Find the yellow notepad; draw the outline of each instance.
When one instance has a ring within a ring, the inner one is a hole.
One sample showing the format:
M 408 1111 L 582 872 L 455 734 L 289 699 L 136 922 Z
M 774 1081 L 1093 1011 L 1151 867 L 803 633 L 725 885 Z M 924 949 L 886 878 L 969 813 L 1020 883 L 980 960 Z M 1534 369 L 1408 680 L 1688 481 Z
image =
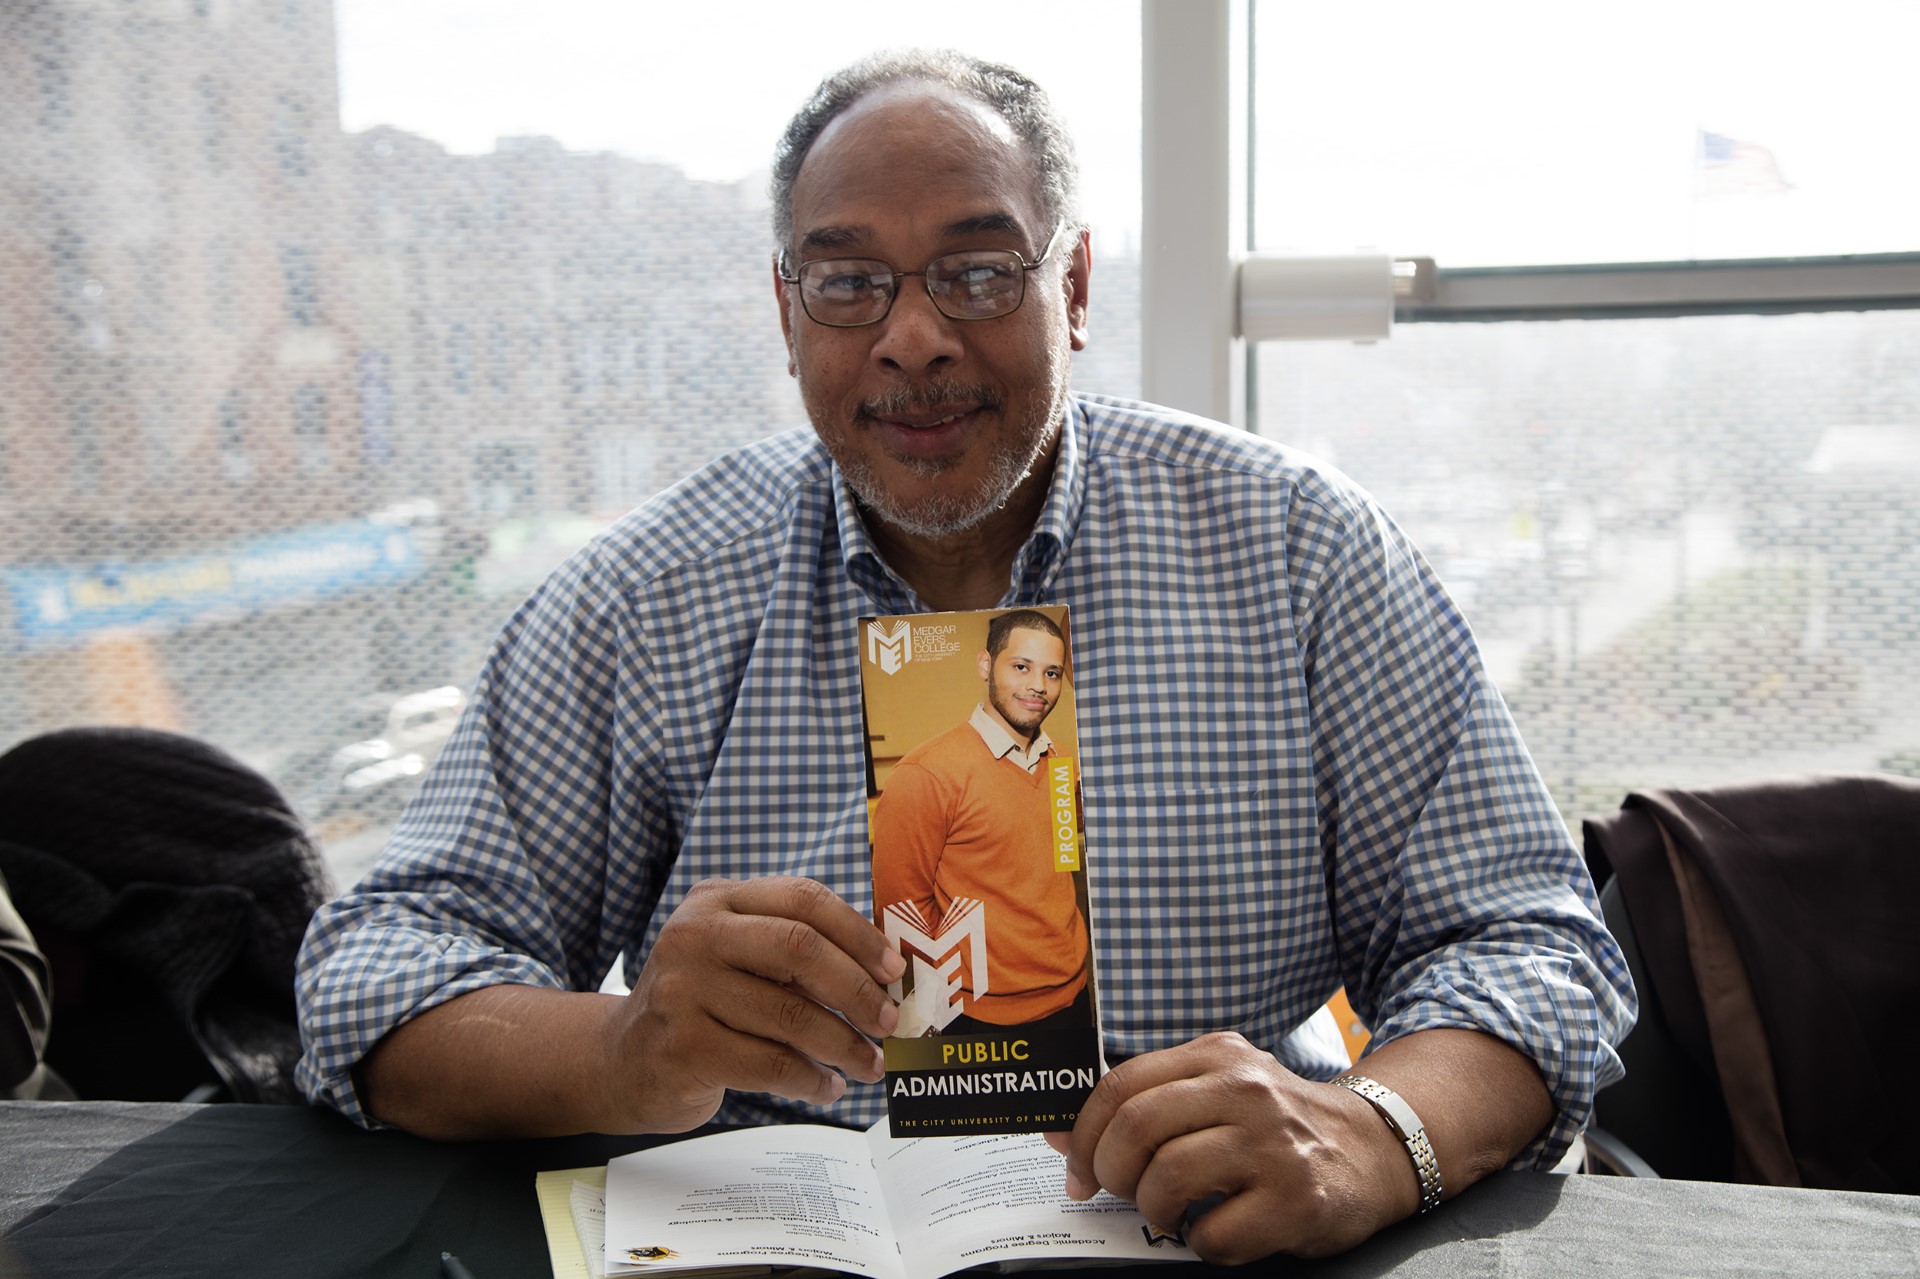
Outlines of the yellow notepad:
M 541 1172 L 536 1175 L 536 1190 L 554 1279 L 591 1279 L 591 1273 L 575 1226 L 570 1201 L 572 1184 L 582 1182 L 604 1189 L 606 1177 L 606 1165 Z

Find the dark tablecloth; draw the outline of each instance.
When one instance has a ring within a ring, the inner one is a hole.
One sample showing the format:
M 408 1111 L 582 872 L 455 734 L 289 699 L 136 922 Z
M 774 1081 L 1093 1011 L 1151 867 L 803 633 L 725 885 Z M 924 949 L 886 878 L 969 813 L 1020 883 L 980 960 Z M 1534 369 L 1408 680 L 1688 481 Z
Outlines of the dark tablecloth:
M 547 1141 L 439 1144 L 396 1133 L 364 1133 L 329 1113 L 293 1107 L 0 1101 L 0 1275 L 52 1279 L 104 1276 L 338 1276 L 342 1279 L 434 1279 L 441 1250 L 459 1253 L 478 1279 L 542 1279 L 550 1273 L 534 1191 L 537 1171 L 591 1165 L 660 1139 L 587 1137 Z M 1405 1276 L 1920 1275 L 1920 1198 L 1600 1177 L 1503 1173 L 1338 1259 L 1280 1263 L 1280 1273 L 1320 1277 Z M 1196 1266 L 1102 1269 L 1103 1279 L 1206 1273 Z

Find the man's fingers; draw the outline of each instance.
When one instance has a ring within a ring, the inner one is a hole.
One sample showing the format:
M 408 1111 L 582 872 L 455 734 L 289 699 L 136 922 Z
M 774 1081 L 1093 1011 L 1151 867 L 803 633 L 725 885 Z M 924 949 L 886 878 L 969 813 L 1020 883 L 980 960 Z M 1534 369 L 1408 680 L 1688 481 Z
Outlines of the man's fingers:
M 845 1093 L 845 1079 L 815 1058 L 788 1045 L 721 1024 L 714 1025 L 704 1039 L 706 1061 L 689 1064 L 697 1075 L 717 1088 L 762 1092 L 820 1105 L 828 1105 Z
M 1142 1179 L 1170 1145 L 1188 1136 L 1206 1133 L 1235 1120 L 1230 1108 L 1223 1106 L 1213 1076 L 1175 1078 L 1135 1094 L 1113 1115 L 1093 1153 L 1090 1180 L 1118 1196 L 1138 1203 Z M 1209 1194 L 1216 1186 L 1202 1191 Z
M 1222 1125 L 1169 1136 L 1155 1147 L 1147 1164 L 1138 1172 L 1129 1197 L 1149 1221 L 1170 1228 L 1183 1228 L 1190 1205 L 1234 1197 L 1248 1186 L 1245 1153 L 1231 1127 Z
M 740 1033 L 790 1047 L 826 1067 L 835 1068 L 867 1082 L 878 1082 L 884 1075 L 884 1060 L 878 1047 L 806 990 L 738 976 L 717 988 L 707 1007 L 714 1020 Z
M 1186 1227 L 1185 1241 L 1201 1259 L 1215 1265 L 1241 1265 L 1264 1258 L 1274 1251 L 1271 1240 L 1284 1233 L 1280 1223 L 1283 1216 L 1297 1220 L 1304 1214 L 1297 1213 L 1295 1204 L 1282 1202 L 1273 1195 L 1250 1188 L 1226 1198 Z M 1291 1255 L 1311 1257 L 1339 1250 L 1340 1246 L 1314 1240 L 1295 1240 L 1284 1246 Z
M 734 908 L 740 912 L 792 919 L 806 924 L 884 984 L 898 979 L 906 968 L 902 957 L 874 924 L 819 881 L 792 877 L 770 877 L 740 882 Z
M 628 998 L 614 1050 L 624 1064 L 625 1087 L 634 1088 L 647 1124 L 690 1126 L 711 1117 L 726 1089 L 765 1092 L 824 1106 L 844 1095 L 847 1077 L 875 1082 L 884 1076 L 883 1057 L 868 1036 L 886 1035 L 897 1025 L 898 1013 L 882 983 L 900 974 L 903 962 L 868 921 L 819 883 L 794 877 L 742 881 L 706 880 L 694 886 L 663 927 Z
M 847 1018 L 857 1029 L 875 1037 L 889 1034 L 897 1023 L 897 1011 L 883 986 L 903 969 L 903 962 L 875 927 L 824 886 L 808 879 L 775 878 L 731 883 L 712 881 L 696 886 L 675 918 L 687 911 L 686 927 L 699 931 L 701 951 L 720 964 L 794 990 Z
M 839 948 L 823 934 L 802 921 L 768 916 L 739 914 L 717 954 L 730 968 L 760 978 L 793 997 L 799 997 L 844 1016 L 852 1025 L 872 1036 L 886 1035 L 897 1023 L 897 1010 L 883 986 L 868 969 Z
M 1199 1256 L 1215 1263 L 1241 1263 L 1281 1250 L 1314 1257 L 1341 1250 L 1380 1226 L 1378 1177 L 1367 1169 L 1381 1134 L 1368 1124 L 1355 1129 L 1346 1099 L 1328 1104 L 1341 1090 L 1305 1081 L 1236 1035 L 1220 1034 L 1135 1059 L 1114 1072 L 1090 1098 L 1070 1143 L 1068 1190 L 1090 1194 L 1093 1183 L 1134 1202 L 1150 1222 L 1185 1232 Z
M 1096 1179 L 1093 1158 L 1116 1114 L 1135 1097 L 1170 1082 L 1195 1076 L 1203 1071 L 1206 1063 L 1190 1051 L 1194 1044 L 1184 1044 L 1176 1047 L 1149 1053 L 1122 1063 L 1103 1076 L 1083 1105 L 1067 1149 L 1069 1183 L 1078 1182 L 1083 1189 L 1104 1184 Z

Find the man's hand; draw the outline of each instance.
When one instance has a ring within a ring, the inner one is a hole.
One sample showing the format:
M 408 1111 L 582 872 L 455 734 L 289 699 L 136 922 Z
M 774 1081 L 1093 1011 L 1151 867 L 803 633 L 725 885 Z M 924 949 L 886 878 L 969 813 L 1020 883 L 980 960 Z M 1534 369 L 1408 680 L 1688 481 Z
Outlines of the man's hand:
M 685 1131 L 710 1120 L 728 1088 L 764 1092 L 823 1106 L 845 1092 L 846 1076 L 873 1083 L 885 1075 L 882 1054 L 869 1037 L 890 1034 L 899 1015 L 884 986 L 901 975 L 904 961 L 879 930 L 825 886 L 803 878 L 767 878 L 745 881 L 705 881 L 695 886 L 663 927 L 615 1027 L 608 1057 L 616 1063 L 609 1105 L 630 1111 L 635 1126 L 644 1131 Z
M 664 925 L 631 994 L 623 998 L 518 985 L 486 986 L 438 1006 L 391 1030 L 369 1053 L 357 1075 L 363 1104 L 376 1118 L 427 1137 L 458 1138 L 685 1131 L 711 1119 L 728 1088 L 761 1091 L 824 1105 L 844 1093 L 846 1076 L 874 1082 L 884 1074 L 881 1053 L 867 1037 L 889 1034 L 899 1015 L 884 988 L 905 966 L 881 932 L 825 886 L 802 878 L 698 883 Z
M 1418 1185 L 1407 1153 L 1368 1103 L 1347 1089 L 1302 1079 L 1238 1035 L 1225 1032 L 1133 1059 L 1108 1072 L 1090 1096 L 1071 1134 L 1048 1134 L 1048 1141 L 1067 1156 L 1069 1193 L 1088 1198 L 1100 1187 L 1134 1202 L 1152 1223 L 1183 1231 L 1198 1256 L 1217 1264 L 1239 1264 L 1280 1252 L 1316 1257 L 1345 1250 L 1418 1207 Z M 1218 1197 L 1220 1201 L 1189 1227 L 1185 1223 L 1188 1205 Z
M 1303 1256 L 1327 1255 L 1352 1247 L 1419 1207 L 1419 1181 L 1405 1147 L 1367 1101 L 1344 1087 L 1302 1079 L 1236 1034 L 1217 1034 L 1122 1063 L 1097 1084 L 1071 1133 L 1048 1133 L 1048 1142 L 1067 1156 L 1068 1192 L 1083 1199 L 1102 1187 L 1135 1203 L 1151 1222 L 1181 1229 L 1190 1204 L 1219 1200 L 1184 1232 L 1190 1245 L 1207 1261 L 1234 1265 L 1280 1252 Z M 1535 1063 L 1497 1038 L 1462 1029 L 1434 1029 L 1407 1035 L 1373 1052 L 1358 1069 L 1402 1094 L 1419 1115 L 1439 1158 L 1442 1184 L 1450 1196 L 1508 1161 L 1552 1119 L 1553 1106 Z

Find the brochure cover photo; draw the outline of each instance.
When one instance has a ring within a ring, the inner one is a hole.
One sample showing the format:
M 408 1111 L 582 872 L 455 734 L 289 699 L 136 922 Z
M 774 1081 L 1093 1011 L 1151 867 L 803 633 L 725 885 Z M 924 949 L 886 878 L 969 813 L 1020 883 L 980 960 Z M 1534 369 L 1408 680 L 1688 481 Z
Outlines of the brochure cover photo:
M 890 1131 L 896 1138 L 1069 1129 L 1101 1071 L 1068 619 L 1063 605 L 1020 609 L 861 618 L 859 631 L 876 923 L 907 959 L 907 971 L 891 992 L 901 1005 L 900 1024 L 884 1044 Z

